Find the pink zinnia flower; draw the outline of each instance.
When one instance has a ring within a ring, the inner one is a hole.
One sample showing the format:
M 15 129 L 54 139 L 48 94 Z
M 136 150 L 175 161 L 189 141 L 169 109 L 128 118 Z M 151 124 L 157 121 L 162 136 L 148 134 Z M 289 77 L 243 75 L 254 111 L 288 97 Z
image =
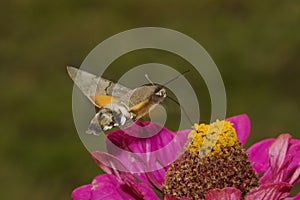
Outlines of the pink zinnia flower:
M 255 144 L 246 151 L 242 146 L 246 141 L 250 131 L 250 121 L 246 115 L 241 115 L 207 125 L 203 124 L 195 125 L 194 130 L 185 130 L 174 133 L 154 123 L 137 123 L 144 129 L 139 129 L 135 126 L 128 128 L 125 132 L 129 133 L 134 132 L 134 136 L 151 134 L 154 130 L 158 133 L 148 138 L 139 138 L 128 135 L 121 130 L 113 131 L 107 135 L 107 147 L 109 153 L 96 151 L 91 153 L 96 162 L 107 174 L 103 174 L 96 177 L 91 184 L 82 186 L 74 190 L 72 194 L 73 200 L 119 200 L 123 199 L 134 200 L 138 199 L 153 200 L 164 198 L 165 200 L 186 199 L 225 200 L 238 200 L 243 199 L 250 200 L 259 199 L 274 200 L 278 199 L 295 200 L 300 200 L 300 193 L 295 197 L 287 198 L 294 184 L 300 182 L 300 140 L 292 139 L 289 134 L 282 134 L 276 139 L 267 139 Z M 186 145 L 182 153 L 182 147 Z

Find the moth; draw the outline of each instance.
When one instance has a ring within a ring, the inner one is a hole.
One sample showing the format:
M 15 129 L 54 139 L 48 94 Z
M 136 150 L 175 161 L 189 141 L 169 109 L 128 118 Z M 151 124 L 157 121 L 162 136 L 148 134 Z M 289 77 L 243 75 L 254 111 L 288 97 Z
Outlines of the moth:
M 83 93 L 99 110 L 92 119 L 88 128 L 87 133 L 97 135 L 104 131 L 112 129 L 114 127 L 122 126 L 135 121 L 143 117 L 152 109 L 167 97 L 166 90 L 163 86 L 154 84 L 150 85 L 141 86 L 134 89 L 130 89 L 120 84 L 111 81 L 74 67 L 68 66 L 67 70 L 71 78 L 77 86 Z

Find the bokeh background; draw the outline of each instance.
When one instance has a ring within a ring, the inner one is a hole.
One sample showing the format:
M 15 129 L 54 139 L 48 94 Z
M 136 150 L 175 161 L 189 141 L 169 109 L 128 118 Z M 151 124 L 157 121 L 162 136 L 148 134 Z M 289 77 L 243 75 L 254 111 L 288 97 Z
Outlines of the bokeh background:
M 79 66 L 87 54 L 99 43 L 114 34 L 133 28 L 147 26 L 165 27 L 179 31 L 193 38 L 204 46 L 214 60 L 222 74 L 226 87 L 228 102 L 228 116 L 247 112 L 252 122 L 252 131 L 247 146 L 266 137 L 274 137 L 283 132 L 288 132 L 300 139 L 300 125 L 299 121 L 300 105 L 300 67 L 299 63 L 300 51 L 300 2 L 288 0 L 284 1 L 241 1 L 237 0 L 221 1 L 214 0 L 177 2 L 173 1 L 118 1 L 72 0 L 61 1 L 13 0 L 0 2 L 0 96 L 0 187 L 1 199 L 26 199 L 37 200 L 70 199 L 71 191 L 76 187 L 90 182 L 100 171 L 79 139 L 73 123 L 71 101 L 73 84 L 66 72 L 66 65 Z M 139 64 L 150 62 L 160 62 L 182 70 L 192 67 L 183 60 L 169 53 L 151 50 L 143 50 L 125 55 L 116 60 L 105 74 L 112 80 L 117 79 L 126 70 Z M 201 105 L 203 113 L 203 121 L 209 119 L 209 98 L 204 86 L 196 86 L 203 81 L 189 73 L 187 76 L 199 92 L 199 97 L 205 99 Z M 293 192 L 300 191 L 299 187 Z

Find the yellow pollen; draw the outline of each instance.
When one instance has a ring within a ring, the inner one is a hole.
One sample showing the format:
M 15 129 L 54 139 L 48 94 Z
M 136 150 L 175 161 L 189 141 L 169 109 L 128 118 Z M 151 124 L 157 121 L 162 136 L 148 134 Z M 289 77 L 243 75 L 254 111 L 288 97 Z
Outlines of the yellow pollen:
M 219 152 L 225 147 L 229 147 L 233 146 L 238 142 L 235 130 L 232 123 L 227 121 L 221 121 L 217 120 L 217 121 L 209 125 L 207 124 L 196 124 L 194 125 L 194 129 L 190 132 L 188 137 L 190 141 L 188 147 L 188 151 L 192 153 L 198 153 L 202 155 L 203 156 L 209 156 Z

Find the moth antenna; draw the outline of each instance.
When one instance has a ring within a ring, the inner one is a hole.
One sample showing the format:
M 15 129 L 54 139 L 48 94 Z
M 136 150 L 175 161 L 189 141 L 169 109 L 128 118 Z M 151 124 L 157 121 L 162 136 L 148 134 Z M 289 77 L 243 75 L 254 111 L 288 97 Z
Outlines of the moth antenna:
M 182 73 L 172 78 L 163 84 L 163 86 L 165 86 L 170 83 L 179 78 L 182 76 L 183 76 L 187 73 L 191 71 L 189 70 L 187 70 Z
M 149 77 L 148 74 L 145 74 L 145 78 L 149 81 L 147 82 L 151 83 L 153 86 L 154 84 Z
M 172 98 L 173 97 L 167 96 L 167 98 L 168 98 L 177 104 L 182 110 L 184 114 L 187 118 L 191 125 L 192 126 L 193 126 L 193 122 L 192 121 L 189 117 L 186 111 L 183 106 L 180 105 L 179 102 Z

